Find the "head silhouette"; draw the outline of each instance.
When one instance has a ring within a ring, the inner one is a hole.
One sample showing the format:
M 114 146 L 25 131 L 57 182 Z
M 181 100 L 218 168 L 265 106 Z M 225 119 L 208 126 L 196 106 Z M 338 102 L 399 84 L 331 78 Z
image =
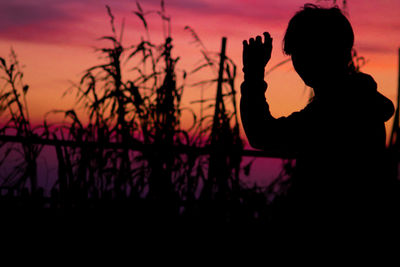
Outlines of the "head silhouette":
M 322 8 L 312 4 L 306 4 L 301 11 L 297 12 L 289 22 L 283 41 L 283 47 L 284 53 L 291 56 L 294 68 L 299 75 L 308 86 L 315 88 L 323 87 L 342 77 L 351 71 L 352 51 L 354 40 L 354 34 L 350 23 L 340 10 L 339 8 Z

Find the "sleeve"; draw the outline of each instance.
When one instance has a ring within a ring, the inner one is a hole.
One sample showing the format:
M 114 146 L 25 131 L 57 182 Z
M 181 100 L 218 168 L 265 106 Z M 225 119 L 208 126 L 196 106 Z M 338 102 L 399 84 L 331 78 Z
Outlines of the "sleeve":
M 309 121 L 309 105 L 301 111 L 292 113 L 290 116 L 286 117 L 275 118 L 271 115 L 268 104 L 265 97 L 265 92 L 267 88 L 267 84 L 262 78 L 254 79 L 245 79 L 241 86 L 241 93 L 240 108 L 242 124 L 249 143 L 253 148 L 272 151 L 278 151 L 291 154 L 299 152 L 301 145 L 304 144 Z

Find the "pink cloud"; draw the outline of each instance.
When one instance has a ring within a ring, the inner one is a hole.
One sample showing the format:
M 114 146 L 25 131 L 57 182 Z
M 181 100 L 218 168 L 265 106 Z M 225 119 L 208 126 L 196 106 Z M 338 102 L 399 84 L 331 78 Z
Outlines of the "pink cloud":
M 123 17 L 127 18 L 127 29 L 131 34 L 143 29 L 133 26 L 139 20 L 131 12 L 138 9 L 134 0 L 70 0 L 66 1 L 60 0 L 15 0 L 0 2 L 0 39 L 10 42 L 16 41 L 78 45 L 93 45 L 96 38 L 109 33 L 108 19 L 105 4 L 110 5 L 119 24 Z M 203 36 L 227 35 L 232 38 L 245 36 L 261 29 L 274 29 L 282 35 L 290 17 L 305 3 L 294 0 L 277 1 L 241 0 L 192 0 L 188 1 L 178 0 L 165 0 L 165 7 L 168 15 L 172 17 L 173 32 L 178 34 L 174 36 L 179 38 L 184 26 L 190 25 Z M 394 11 L 399 4 L 395 1 L 374 5 L 355 1 L 348 1 L 350 18 L 360 34 L 368 33 L 364 39 L 356 37 L 360 41 L 359 45 L 369 51 L 388 52 L 397 40 L 393 37 L 389 47 L 378 43 L 376 39 L 369 36 L 372 30 L 382 32 L 382 36 L 395 36 L 385 32 L 398 33 L 399 20 Z M 145 11 L 154 10 L 160 10 L 160 0 L 145 0 L 139 2 Z M 151 30 L 159 31 L 161 26 L 154 26 Z M 153 25 L 154 16 L 150 15 L 149 20 Z M 334 1 L 321 1 L 325 3 Z

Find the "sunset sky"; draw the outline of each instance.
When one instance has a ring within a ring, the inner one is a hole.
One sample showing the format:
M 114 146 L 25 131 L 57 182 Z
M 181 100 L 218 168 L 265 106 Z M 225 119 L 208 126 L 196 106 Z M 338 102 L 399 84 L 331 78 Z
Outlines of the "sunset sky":
M 116 25 L 119 30 L 125 17 L 125 32 L 124 45 L 136 44 L 145 33 L 141 21 L 131 12 L 137 9 L 136 2 L 128 0 L 17 0 L 9 1 L 1 0 L 0 5 L 0 56 L 7 58 L 11 47 L 15 50 L 20 60 L 25 66 L 24 80 L 30 87 L 28 98 L 31 115 L 35 122 L 42 122 L 45 112 L 56 109 L 73 107 L 73 95 L 61 98 L 62 94 L 70 85 L 70 81 L 77 82 L 85 69 L 99 62 L 93 48 L 105 44 L 96 40 L 101 36 L 110 34 L 110 27 L 105 5 L 110 5 L 116 18 Z M 306 1 L 294 0 L 269 1 L 253 0 L 165 0 L 166 12 L 172 19 L 172 35 L 174 42 L 173 56 L 180 56 L 179 69 L 191 70 L 202 58 L 199 47 L 194 44 L 192 36 L 184 28 L 187 24 L 195 30 L 209 51 L 219 52 L 222 37 L 227 36 L 227 54 L 238 66 L 238 70 L 242 69 L 241 60 L 242 41 L 268 30 L 274 39 L 274 49 L 269 67 L 287 58 L 282 54 L 282 40 L 288 21 Z M 367 64 L 361 70 L 372 75 L 378 83 L 378 90 L 394 101 L 397 94 L 398 57 L 397 52 L 400 45 L 400 0 L 348 0 L 347 11 L 355 33 L 355 47 L 360 55 L 367 59 Z M 309 93 L 289 62 L 266 77 L 269 84 L 267 95 L 273 115 L 282 116 L 304 107 Z M 160 41 L 163 37 L 162 25 L 158 16 L 152 14 L 148 18 L 152 41 Z M 186 88 L 184 95 L 184 104 L 190 107 L 190 101 L 200 98 L 200 88 Z M 160 9 L 160 0 L 141 0 L 140 3 L 145 11 Z M 208 88 L 204 93 L 210 97 L 215 95 L 215 88 Z M 240 72 L 236 84 L 238 89 L 243 77 Z M 209 73 L 205 72 L 195 79 L 208 78 Z M 318 1 L 323 6 L 329 5 L 334 1 Z M 342 8 L 342 1 L 337 2 Z

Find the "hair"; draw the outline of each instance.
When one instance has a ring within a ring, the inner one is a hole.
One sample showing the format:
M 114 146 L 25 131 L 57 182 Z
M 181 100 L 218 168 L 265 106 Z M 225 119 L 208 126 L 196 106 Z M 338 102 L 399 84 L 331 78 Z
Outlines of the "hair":
M 354 35 L 352 27 L 349 21 L 338 7 L 324 8 L 311 4 L 305 4 L 303 8 L 295 14 L 289 22 L 283 41 L 283 50 L 286 55 L 290 55 L 298 49 L 308 45 L 313 44 L 313 48 L 318 50 L 315 52 L 329 51 L 329 53 L 339 54 L 345 56 L 347 60 L 351 61 L 352 50 L 354 42 Z

